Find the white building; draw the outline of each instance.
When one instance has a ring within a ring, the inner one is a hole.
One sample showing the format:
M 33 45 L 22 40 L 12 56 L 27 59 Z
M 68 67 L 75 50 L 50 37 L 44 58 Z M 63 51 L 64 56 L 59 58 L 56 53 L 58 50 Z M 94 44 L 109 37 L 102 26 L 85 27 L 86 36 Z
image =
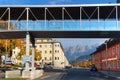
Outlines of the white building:
M 41 61 L 39 62 L 42 64 L 50 64 L 55 68 L 64 68 L 64 67 L 69 65 L 69 63 L 64 53 L 63 47 L 62 47 L 61 43 L 57 41 L 53 41 L 53 40 L 49 38 L 45 39 L 43 38 L 41 39 L 36 39 L 36 45 L 35 43 L 36 48 L 40 53 L 42 57 Z
M 13 64 L 17 64 L 22 63 L 21 60 L 17 60 L 16 58 L 18 54 L 20 51 L 21 50 L 17 47 L 14 47 L 16 48 L 12 50 L 12 54 L 11 59 Z

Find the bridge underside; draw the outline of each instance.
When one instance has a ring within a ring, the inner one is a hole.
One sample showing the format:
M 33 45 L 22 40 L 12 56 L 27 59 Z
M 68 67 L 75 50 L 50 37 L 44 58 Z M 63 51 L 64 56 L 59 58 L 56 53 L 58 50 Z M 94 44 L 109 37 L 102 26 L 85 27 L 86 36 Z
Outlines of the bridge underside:
M 28 31 L 32 37 L 37 38 L 119 38 L 120 36 L 120 31 Z M 26 38 L 27 31 L 2 31 L 4 32 L 0 32 L 0 39 L 4 39 L 19 38 Z

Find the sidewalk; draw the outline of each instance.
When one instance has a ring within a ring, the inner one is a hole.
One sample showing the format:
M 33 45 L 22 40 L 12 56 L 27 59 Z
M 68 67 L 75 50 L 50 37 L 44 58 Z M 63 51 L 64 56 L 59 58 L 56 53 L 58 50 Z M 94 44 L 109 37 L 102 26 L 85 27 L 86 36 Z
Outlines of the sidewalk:
M 104 74 L 115 78 L 120 79 L 120 71 L 116 72 L 118 71 L 98 71 Z

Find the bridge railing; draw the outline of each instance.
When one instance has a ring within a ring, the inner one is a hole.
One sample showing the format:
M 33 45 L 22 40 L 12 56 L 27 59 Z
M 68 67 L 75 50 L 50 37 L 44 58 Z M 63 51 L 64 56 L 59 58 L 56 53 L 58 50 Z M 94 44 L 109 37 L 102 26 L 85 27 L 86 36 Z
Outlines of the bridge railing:
M 45 20 L 40 20 L 38 21 L 27 21 L 29 22 L 24 21 L 20 21 L 16 22 L 17 21 L 12 21 L 9 23 L 8 21 L 0 22 L 0 30 L 74 30 L 78 31 L 81 30 L 79 31 L 86 30 L 92 30 L 90 31 L 95 30 L 120 30 L 120 21 L 112 20 L 106 20 L 108 21 L 102 20 L 99 21 L 95 20 L 89 20 L 91 21 L 87 20 L 81 20 L 83 21 L 77 20 L 72 21 L 74 20 L 65 20 L 63 21 L 59 20 L 57 21 L 53 20 L 47 21 L 49 20 L 43 21 Z M 28 26 L 27 28 L 27 24 L 28 22 Z

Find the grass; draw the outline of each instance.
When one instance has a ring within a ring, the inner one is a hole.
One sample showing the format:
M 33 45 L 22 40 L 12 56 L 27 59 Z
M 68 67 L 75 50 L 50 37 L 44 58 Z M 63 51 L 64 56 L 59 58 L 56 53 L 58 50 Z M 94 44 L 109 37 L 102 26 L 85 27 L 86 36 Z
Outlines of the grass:
M 1 78 L 0 80 L 26 80 L 28 79 L 22 78 Z

